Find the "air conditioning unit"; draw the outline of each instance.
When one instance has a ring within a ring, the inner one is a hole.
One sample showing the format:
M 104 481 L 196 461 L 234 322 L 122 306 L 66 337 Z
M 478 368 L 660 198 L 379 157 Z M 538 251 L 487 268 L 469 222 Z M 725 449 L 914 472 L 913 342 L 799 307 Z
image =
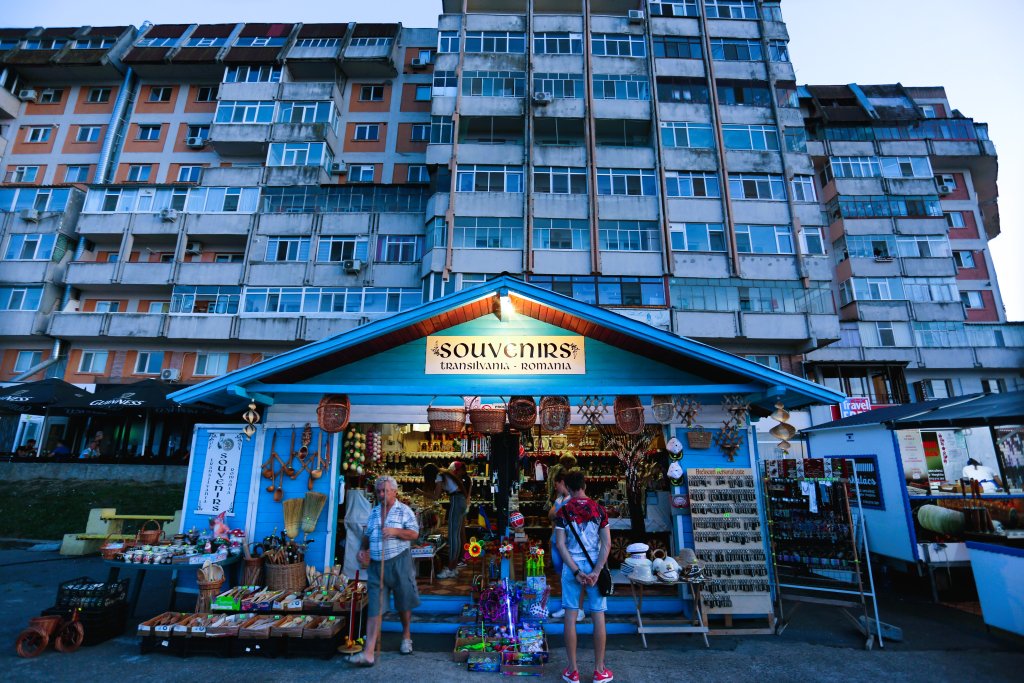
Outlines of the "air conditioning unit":
M 38 92 L 34 89 L 23 89 L 18 91 L 18 99 L 22 101 L 29 102 L 36 102 L 38 98 Z
M 944 195 L 949 194 L 953 192 L 953 188 L 951 186 L 944 184 L 939 184 L 938 189 L 939 193 Z
M 32 208 L 28 208 L 21 210 L 20 215 L 21 219 L 25 221 L 35 223 L 39 222 L 40 218 L 40 211 L 36 209 Z
M 203 148 L 205 146 L 206 142 L 205 138 L 198 136 L 191 136 L 187 137 L 185 143 L 187 147 L 195 149 Z
M 191 242 L 187 242 L 185 250 L 185 254 L 197 255 L 201 253 L 203 249 L 203 244 L 197 241 L 193 241 Z
M 166 222 L 173 222 L 177 220 L 179 214 L 178 210 L 171 208 L 165 208 L 161 210 L 160 215 L 161 219 Z
M 641 10 L 628 10 L 628 19 L 630 23 L 642 23 L 645 18 L 644 12 Z
M 332 174 L 336 174 L 343 175 L 348 173 L 347 165 L 343 162 L 336 162 L 331 165 L 330 169 Z
M 160 373 L 160 379 L 164 381 L 170 382 L 179 380 L 181 372 L 179 368 L 168 368 L 166 369 L 162 369 Z
M 363 264 L 361 260 L 357 259 L 346 259 L 342 261 L 342 266 L 346 273 L 352 274 L 356 274 L 361 271 Z
M 424 68 L 430 64 L 430 60 L 417 58 L 411 61 L 411 67 L 415 69 L 420 69 Z
M 543 106 L 549 104 L 553 101 L 554 97 L 552 93 L 544 92 L 534 94 L 532 99 L 534 104 Z

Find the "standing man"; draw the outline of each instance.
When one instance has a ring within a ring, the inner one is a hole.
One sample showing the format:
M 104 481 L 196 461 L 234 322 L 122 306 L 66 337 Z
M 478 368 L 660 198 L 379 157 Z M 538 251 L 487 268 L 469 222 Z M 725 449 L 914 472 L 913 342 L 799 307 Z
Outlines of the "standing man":
M 563 561 L 561 579 L 564 614 L 564 635 L 569 665 L 561 676 L 566 683 L 578 683 L 576 618 L 585 592 L 593 624 L 595 655 L 595 669 L 593 679 L 594 683 L 607 683 L 613 680 L 613 672 L 605 667 L 606 635 L 605 612 L 607 608 L 607 598 L 599 593 L 596 585 L 600 571 L 606 564 L 610 551 L 611 541 L 607 511 L 598 502 L 587 497 L 585 489 L 585 476 L 581 470 L 572 470 L 565 475 L 564 483 L 571 497 L 557 513 L 555 534 L 558 549 Z
M 377 478 L 375 489 L 380 503 L 371 510 L 357 558 L 361 565 L 369 565 L 368 580 L 368 609 L 367 632 L 364 650 L 348 658 L 350 663 L 360 666 L 372 666 L 375 662 L 375 651 L 382 614 L 382 596 L 380 588 L 383 563 L 383 586 L 393 592 L 395 608 L 399 613 L 403 629 L 400 652 L 405 655 L 413 652 L 410 628 L 411 611 L 420 604 L 409 544 L 419 536 L 419 527 L 414 512 L 405 504 L 397 500 L 398 484 L 390 475 Z

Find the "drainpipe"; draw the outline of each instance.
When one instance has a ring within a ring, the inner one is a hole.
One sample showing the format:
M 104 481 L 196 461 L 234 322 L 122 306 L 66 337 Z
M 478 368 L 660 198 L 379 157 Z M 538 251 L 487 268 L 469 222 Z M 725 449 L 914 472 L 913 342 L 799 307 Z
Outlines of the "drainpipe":
M 594 112 L 593 77 L 593 67 L 591 53 L 591 9 L 589 0 L 583 0 L 583 40 L 585 112 L 584 118 L 588 160 L 589 205 L 591 274 L 600 274 L 601 270 L 599 220 L 599 202 L 597 194 L 598 183 L 596 149 L 596 125 Z
M 112 179 L 112 160 L 119 155 L 121 149 L 115 149 L 123 138 L 124 128 L 127 124 L 126 111 L 130 100 L 134 100 L 134 94 L 135 80 L 132 68 L 128 67 L 112 113 L 108 123 L 108 127 L 100 153 L 95 178 L 96 184 L 108 184 Z
M 457 85 L 456 100 L 452 118 L 452 153 L 449 161 L 450 179 L 448 205 L 445 212 L 446 231 L 445 260 L 442 272 L 442 280 L 447 281 L 451 274 L 453 263 L 453 251 L 455 208 L 457 183 L 457 168 L 458 142 L 462 96 L 461 79 Z M 462 75 L 465 53 L 465 45 L 467 28 L 468 0 L 463 0 L 460 20 L 459 43 L 457 73 Z

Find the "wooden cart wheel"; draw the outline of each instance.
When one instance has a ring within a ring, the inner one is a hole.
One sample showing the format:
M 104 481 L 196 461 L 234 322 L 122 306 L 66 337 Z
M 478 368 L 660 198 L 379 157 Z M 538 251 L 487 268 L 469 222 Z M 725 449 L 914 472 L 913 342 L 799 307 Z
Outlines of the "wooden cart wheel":
M 54 645 L 55 649 L 59 652 L 64 653 L 71 653 L 76 651 L 83 643 L 85 634 L 83 624 L 78 621 L 74 621 L 65 625 L 58 633 Z
M 49 642 L 49 636 L 38 629 L 30 628 L 22 631 L 19 635 L 16 641 L 16 650 L 18 655 L 23 658 L 34 658 L 43 652 L 46 648 Z

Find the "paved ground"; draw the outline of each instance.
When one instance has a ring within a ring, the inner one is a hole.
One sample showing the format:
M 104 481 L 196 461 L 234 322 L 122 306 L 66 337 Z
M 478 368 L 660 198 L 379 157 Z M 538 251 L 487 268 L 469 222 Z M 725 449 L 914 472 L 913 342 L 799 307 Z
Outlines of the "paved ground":
M 1019 681 L 1024 667 L 1024 641 L 989 634 L 978 616 L 915 599 L 885 599 L 881 606 L 883 620 L 903 628 L 905 641 L 887 644 L 884 650 L 865 651 L 857 633 L 833 611 L 805 606 L 782 636 L 714 637 L 707 651 L 698 638 L 662 636 L 650 639 L 650 650 L 642 650 L 638 635 L 611 637 L 608 661 L 619 682 L 688 681 L 735 683 L 739 681 L 870 681 L 885 680 L 933 682 L 950 680 Z M 194 657 L 186 660 L 159 654 L 140 655 L 137 639 L 128 635 L 68 656 L 49 651 L 33 661 L 16 658 L 12 644 L 29 617 L 52 604 L 58 582 L 83 575 L 106 576 L 98 558 L 66 559 L 53 552 L 31 552 L 11 546 L 0 550 L 0 641 L 10 644 L 0 649 L 0 677 L 10 681 L 149 680 L 172 681 L 216 680 L 279 681 L 286 677 L 297 681 L 333 677 L 371 682 L 415 680 L 419 683 L 497 680 L 497 675 L 471 674 L 447 659 L 452 640 L 447 636 L 416 637 L 416 653 L 406 658 L 397 654 L 397 636 L 385 634 L 385 652 L 379 664 L 371 669 L 354 671 L 338 657 L 328 662 L 302 659 L 223 659 Z M 153 615 L 162 611 L 166 592 L 149 576 L 139 613 Z M 540 681 L 557 681 L 565 659 L 560 641 L 552 642 L 553 662 Z M 582 638 L 581 670 L 589 672 L 592 665 L 589 638 Z

